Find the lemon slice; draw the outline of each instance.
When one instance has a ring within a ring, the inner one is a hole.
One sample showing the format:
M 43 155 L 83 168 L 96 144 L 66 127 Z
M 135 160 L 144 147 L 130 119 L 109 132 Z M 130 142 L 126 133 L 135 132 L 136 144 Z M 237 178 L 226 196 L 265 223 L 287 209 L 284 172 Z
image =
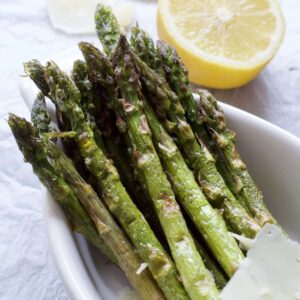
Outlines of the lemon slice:
M 187 1 L 182 0 L 159 0 L 157 21 L 159 37 L 175 47 L 189 71 L 190 80 L 195 83 L 214 88 L 231 88 L 240 86 L 247 83 L 257 75 L 272 58 L 276 53 L 283 39 L 285 26 L 280 7 L 276 0 L 194 0 Z

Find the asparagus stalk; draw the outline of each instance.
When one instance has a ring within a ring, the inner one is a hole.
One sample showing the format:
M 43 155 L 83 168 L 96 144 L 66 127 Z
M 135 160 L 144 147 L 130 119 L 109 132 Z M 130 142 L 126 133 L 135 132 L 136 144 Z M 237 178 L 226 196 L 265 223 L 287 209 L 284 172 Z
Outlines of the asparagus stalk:
M 17 141 L 20 148 L 21 148 L 25 158 L 28 162 L 32 164 L 34 171 L 42 182 L 48 189 L 63 210 L 75 231 L 82 234 L 114 263 L 118 263 L 112 252 L 98 233 L 96 228 L 93 222 L 80 203 L 80 202 L 72 190 L 66 183 L 64 179 L 49 163 L 46 153 L 39 148 L 40 151 L 33 152 L 36 156 L 28 156 L 30 152 L 28 151 L 29 143 L 24 146 L 24 141 L 20 135 Z M 31 113 L 31 117 L 34 128 L 31 127 L 30 124 L 19 118 L 14 115 L 11 115 L 9 123 L 12 127 L 13 132 L 16 132 L 15 138 L 21 123 L 31 136 L 31 138 L 40 138 L 42 134 L 51 132 L 54 128 L 50 125 L 51 120 L 48 112 L 43 94 L 40 92 L 34 102 Z
M 55 144 L 40 137 L 29 122 L 14 115 L 10 115 L 9 123 L 20 149 L 23 153 L 26 160 L 31 163 L 36 173 L 53 195 L 56 200 L 62 205 L 84 234 L 89 233 L 85 228 L 93 228 L 91 238 L 100 241 L 108 250 L 113 256 L 141 297 L 146 300 L 151 299 L 155 300 L 164 298 L 154 282 L 150 274 L 147 270 L 138 275 L 135 273 L 141 262 L 141 261 L 124 234 L 116 224 L 103 204 L 92 189 L 80 176 L 77 172 L 72 163 Z M 85 212 L 79 203 L 78 198 L 92 218 L 98 231 L 98 235 L 95 234 L 95 230 Z
M 148 33 L 143 30 L 138 26 L 136 26 L 131 28 L 131 37 L 130 42 L 132 46 L 134 51 L 140 58 L 143 61 L 151 68 L 161 75 L 164 76 L 164 71 L 162 66 L 162 62 L 159 56 L 157 55 L 155 46 L 153 41 L 149 35 Z
M 96 31 L 99 38 L 102 43 L 104 51 L 108 56 L 112 55 L 119 39 L 121 32 L 118 22 L 116 18 L 111 18 L 112 12 L 111 8 L 107 6 L 101 5 L 103 4 L 98 4 L 94 15 L 94 19 L 96 27 Z
M 108 157 L 112 159 L 119 173 L 122 182 L 130 194 L 138 208 L 143 214 L 164 248 L 168 248 L 158 218 L 154 212 L 154 208 L 147 202 L 148 195 L 144 192 L 136 178 L 136 175 L 131 164 L 130 158 L 126 151 L 127 148 L 115 124 L 116 121 L 113 113 L 105 104 L 103 98 L 109 95 L 113 95 L 116 87 L 112 82 L 112 77 L 107 83 L 105 72 L 112 74 L 112 65 L 100 51 L 91 44 L 81 42 L 80 47 L 84 57 L 88 60 L 88 65 L 82 61 L 74 63 L 73 76 L 75 82 L 82 95 L 88 95 L 89 102 L 98 104 L 89 105 L 94 109 L 88 113 L 92 115 L 86 119 L 94 119 L 98 121 L 96 126 L 100 129 L 99 131 L 103 133 L 102 136 L 103 143 L 101 148 L 105 148 L 105 152 Z M 111 92 L 107 93 L 110 88 Z M 88 72 L 90 68 L 92 71 Z
M 45 67 L 37 60 L 32 60 L 24 64 L 24 70 L 25 72 L 41 91 L 43 95 L 49 97 L 55 105 L 55 110 L 57 122 L 58 128 L 59 126 L 60 131 L 64 132 L 68 132 L 71 128 L 66 116 L 64 114 L 59 108 L 49 93 L 50 90 L 45 78 Z M 62 142 L 64 149 L 69 157 L 73 160 L 75 164 L 77 169 L 84 178 L 87 178 L 88 174 L 84 164 L 81 156 L 76 145 L 72 139 L 65 137 Z
M 175 143 L 160 123 L 148 102 L 144 100 L 144 110 L 152 133 L 152 137 L 157 151 L 161 159 L 164 168 L 175 193 L 178 199 L 193 222 L 201 234 L 228 276 L 232 276 L 243 258 L 243 255 L 236 242 L 227 230 L 224 222 L 220 214 L 211 207 L 197 183 L 193 174 L 188 167 Z
M 75 139 L 88 168 L 92 174 L 96 177 L 99 188 L 102 192 L 103 199 L 111 213 L 115 216 L 133 243 L 142 258 L 148 265 L 151 272 L 168 299 L 188 299 L 182 285 L 178 278 L 176 269 L 174 264 L 161 245 L 141 213 L 132 201 L 121 182 L 117 171 L 112 163 L 98 146 L 94 138 L 93 132 L 84 118 L 84 112 L 79 108 L 80 98 L 80 94 L 77 88 L 64 72 L 63 72 L 53 63 L 48 63 L 46 70 L 46 79 L 49 85 L 51 95 L 61 109 L 68 117 L 73 130 L 78 133 Z
M 73 67 L 72 71 L 71 76 L 76 86 L 80 92 L 81 96 L 81 100 L 80 102 L 82 109 L 86 116 L 89 121 L 90 126 L 96 126 L 95 122 L 96 109 L 95 105 L 93 101 L 93 96 L 92 85 L 89 79 L 88 74 L 88 68 L 84 60 L 77 60 L 73 63 Z
M 54 131 L 54 128 L 50 125 L 51 121 L 51 119 L 46 107 L 46 104 L 44 94 L 41 92 L 39 92 L 33 104 L 31 112 L 31 117 L 33 125 L 37 128 L 38 132 L 43 133 L 47 133 L 51 131 Z
M 93 98 L 94 97 L 93 92 L 92 85 L 89 79 L 88 73 L 88 69 L 85 61 L 80 60 L 76 60 L 73 65 L 72 73 L 71 75 L 74 82 L 76 86 L 80 92 L 81 96 L 80 106 L 90 127 L 93 131 L 96 142 L 100 147 L 104 148 L 104 143 L 102 134 L 98 127 L 99 120 L 97 118 L 97 109 L 94 103 Z
M 195 226 L 199 229 L 206 241 L 221 264 L 223 268 L 229 270 L 227 273 L 233 274 L 234 270 L 243 258 L 242 253 L 227 231 L 221 216 L 213 210 L 206 200 L 202 192 L 196 182 L 193 175 L 185 163 L 179 150 L 173 140 L 164 129 L 158 120 L 153 110 L 145 98 L 144 101 L 144 109 L 147 120 L 152 133 L 154 144 L 163 164 L 165 170 L 171 183 L 176 195 L 193 221 Z M 195 245 L 203 260 L 206 267 L 212 274 L 215 280 L 217 286 L 220 290 L 226 285 L 226 279 L 219 270 L 217 266 L 200 243 L 194 238 Z M 211 226 L 212 231 L 217 230 L 215 237 L 209 230 L 208 226 Z M 209 221 L 205 221 L 203 214 L 207 217 Z M 212 224 L 214 220 L 217 224 Z
M 45 96 L 48 96 L 49 92 L 49 88 L 47 83 L 44 77 L 44 68 L 41 63 L 37 60 L 36 59 L 32 59 L 32 60 L 26 63 L 24 63 L 24 70 L 27 76 L 29 76 L 31 80 L 32 80 Z
M 103 137 L 108 156 L 113 159 L 120 173 L 121 178 L 125 185 L 133 195 L 136 193 L 136 182 L 134 182 L 134 176 L 128 176 L 133 173 L 128 162 L 128 156 L 124 150 L 127 148 L 116 126 L 116 122 L 114 114 L 110 108 L 109 99 L 114 98 L 115 96 L 116 85 L 113 76 L 113 70 L 111 62 L 97 48 L 90 44 L 82 41 L 79 46 L 86 61 L 88 74 L 93 90 L 93 100 L 96 104 L 98 108 L 95 112 L 95 117 L 97 121 L 101 120 L 98 124 L 99 129 L 103 133 Z
M 214 207 L 220 207 L 223 211 L 223 215 L 227 223 L 231 225 L 237 233 L 250 237 L 254 237 L 260 228 L 247 212 L 243 206 L 237 201 L 226 185 L 223 179 L 217 170 L 214 159 L 202 141 L 197 139 L 185 118 L 185 112 L 176 94 L 170 90 L 166 81 L 160 77 L 141 60 L 137 59 L 138 64 L 141 72 L 141 77 L 150 99 L 162 121 L 165 128 L 169 133 L 175 136 L 178 144 L 189 166 L 194 172 L 199 184 Z
M 206 113 L 210 114 L 210 120 L 217 116 L 214 122 L 210 122 L 210 127 L 215 129 L 209 131 L 214 137 L 219 149 L 213 146 L 211 147 L 214 151 L 218 168 L 226 181 L 226 183 L 239 201 L 254 217 L 257 223 L 262 226 L 267 222 L 274 223 L 275 221 L 265 206 L 261 192 L 257 188 L 246 169 L 238 154 L 235 143 L 235 134 L 227 128 L 224 116 L 213 103 L 212 96 L 206 92 L 201 92 L 202 98 L 202 106 L 206 104 Z M 207 145 L 211 144 L 211 137 L 208 133 L 202 117 L 192 93 L 189 87 L 188 72 L 174 49 L 169 46 L 165 43 L 160 41 L 158 47 L 164 66 L 166 76 L 170 85 L 177 94 L 186 112 L 187 118 L 191 123 L 194 131 L 199 140 L 204 141 Z M 204 98 L 209 98 L 208 101 L 204 101 Z M 216 132 L 221 130 L 220 135 Z M 215 105 L 218 102 L 214 101 Z
M 203 90 L 199 90 L 198 93 L 200 97 L 200 103 L 201 109 L 206 113 L 205 126 L 208 130 L 211 139 L 212 138 L 220 151 L 215 151 L 217 161 L 219 165 L 219 168 L 231 189 L 239 196 L 244 199 L 247 207 L 258 223 L 262 226 L 266 223 L 276 223 L 276 221 L 268 210 L 264 202 L 262 193 L 258 189 L 253 180 L 248 172 L 245 164 L 242 160 L 237 150 L 236 143 L 236 134 L 228 128 L 224 114 L 220 107 L 219 107 L 215 98 L 207 91 Z M 196 101 L 194 99 L 193 104 L 196 110 L 199 111 Z M 195 132 L 200 136 L 201 132 L 198 131 L 196 126 Z M 222 159 L 222 153 L 226 159 Z
M 114 105 L 118 118 L 122 120 L 122 124 L 126 123 L 130 144 L 133 150 L 133 154 L 142 182 L 150 196 L 152 200 L 170 247 L 173 257 L 175 261 L 184 285 L 191 299 L 219 299 L 218 292 L 211 275 L 206 269 L 190 234 L 169 182 L 163 170 L 158 156 L 152 143 L 151 134 L 145 115 L 140 111 L 139 88 L 139 78 L 135 68 L 135 63 L 124 47 L 127 42 L 125 37 L 121 36 L 113 58 L 114 72 L 119 86 L 122 99 L 114 99 Z
M 30 78 L 36 85 L 43 94 L 44 95 L 49 97 L 49 88 L 47 83 L 45 79 L 45 68 L 38 60 L 34 59 L 26 63 L 24 63 L 24 70 L 27 76 L 31 77 Z M 64 119 L 63 119 L 61 111 L 56 106 L 56 115 L 57 119 L 58 127 L 63 131 L 69 130 L 67 125 L 66 124 Z
M 202 258 L 206 268 L 209 270 L 213 277 L 216 285 L 219 290 L 222 290 L 225 286 L 227 284 L 227 280 L 222 272 L 220 268 L 215 262 L 210 255 L 199 241 L 197 241 L 193 236 L 196 248 Z

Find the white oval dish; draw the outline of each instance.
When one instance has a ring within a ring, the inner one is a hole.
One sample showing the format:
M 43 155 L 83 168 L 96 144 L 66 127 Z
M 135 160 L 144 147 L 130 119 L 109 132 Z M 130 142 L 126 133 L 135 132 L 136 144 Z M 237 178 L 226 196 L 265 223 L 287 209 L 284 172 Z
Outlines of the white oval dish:
M 238 147 L 243 159 L 246 163 L 250 172 L 263 193 L 268 207 L 282 226 L 292 238 L 300 241 L 300 200 L 300 140 L 294 136 L 274 125 L 246 112 L 226 104 L 220 103 L 225 112 L 230 127 L 238 134 Z M 130 285 L 118 267 L 108 263 L 105 257 L 96 249 L 85 241 L 85 239 L 71 231 L 61 210 L 45 189 L 43 193 L 45 199 L 44 214 L 50 243 L 57 266 L 71 299 L 87 300 L 111 300 L 120 299 L 122 292 Z M 37 90 L 33 83 L 27 78 L 21 78 L 20 89 L 23 98 L 30 109 Z M 57 64 L 67 71 L 71 69 L 73 61 L 81 56 L 80 51 L 72 50 L 52 58 Z

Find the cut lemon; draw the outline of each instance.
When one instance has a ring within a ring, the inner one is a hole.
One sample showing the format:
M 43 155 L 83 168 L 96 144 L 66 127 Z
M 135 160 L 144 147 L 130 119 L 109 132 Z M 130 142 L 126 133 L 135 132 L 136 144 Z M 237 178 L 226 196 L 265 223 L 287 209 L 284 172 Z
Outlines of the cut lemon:
M 192 0 L 159 0 L 157 20 L 159 37 L 175 47 L 189 71 L 190 80 L 195 83 L 214 88 L 231 88 L 240 86 L 245 84 L 255 77 L 275 55 L 283 39 L 285 26 L 280 7 L 276 0 Z

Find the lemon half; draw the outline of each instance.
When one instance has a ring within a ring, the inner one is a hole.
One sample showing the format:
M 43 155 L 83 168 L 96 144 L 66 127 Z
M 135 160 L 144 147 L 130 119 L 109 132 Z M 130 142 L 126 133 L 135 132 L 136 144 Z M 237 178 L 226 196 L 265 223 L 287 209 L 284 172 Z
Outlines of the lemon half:
M 280 7 L 277 0 L 159 0 L 157 20 L 159 37 L 175 47 L 189 71 L 190 80 L 195 83 L 214 88 L 231 88 L 244 85 L 256 76 L 274 56 L 278 50 L 283 39 L 285 27 L 284 21 Z

